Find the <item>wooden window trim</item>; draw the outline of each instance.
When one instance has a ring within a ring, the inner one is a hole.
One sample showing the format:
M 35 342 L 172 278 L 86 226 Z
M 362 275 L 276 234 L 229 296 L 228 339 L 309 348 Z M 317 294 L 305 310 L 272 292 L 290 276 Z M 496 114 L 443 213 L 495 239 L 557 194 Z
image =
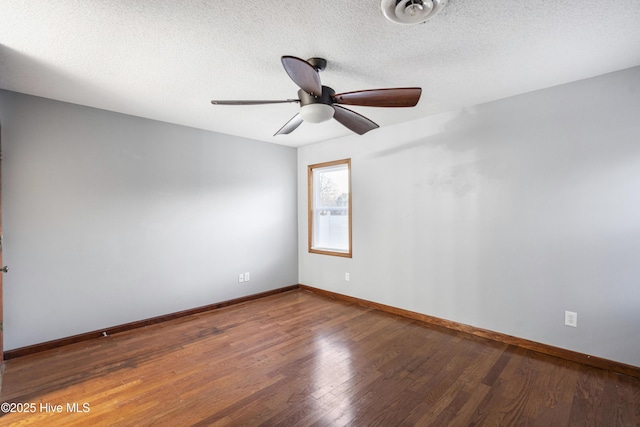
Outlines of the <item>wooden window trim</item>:
M 351 173 L 351 158 L 338 160 L 308 165 L 308 251 L 311 253 L 352 258 L 352 196 Z M 348 190 L 349 194 L 348 203 L 348 252 L 335 251 L 315 249 L 313 247 L 313 198 L 314 194 L 313 189 L 313 169 L 346 164 L 348 173 Z

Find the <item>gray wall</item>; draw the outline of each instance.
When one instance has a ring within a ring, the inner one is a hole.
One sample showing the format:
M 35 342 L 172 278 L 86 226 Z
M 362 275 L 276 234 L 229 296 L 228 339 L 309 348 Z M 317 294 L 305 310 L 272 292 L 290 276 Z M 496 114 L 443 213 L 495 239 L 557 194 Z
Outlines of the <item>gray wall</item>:
M 4 317 L 5 349 L 10 349 L 260 292 L 297 283 L 296 149 L 283 147 L 0 90 L 0 118 L 4 156 L 2 200 L 5 243 L 4 260 L 11 270 L 4 278 Z M 238 273 L 251 271 L 251 282 L 238 285 Z
M 635 68 L 528 94 L 375 131 L 362 137 L 352 136 L 298 149 L 299 278 L 301 283 L 625 363 L 640 367 L 640 68 Z M 353 259 L 348 259 L 307 253 L 306 176 L 307 164 L 352 157 L 353 213 Z M 564 310 L 578 312 L 578 328 L 564 327 Z M 350 272 L 350 282 L 344 280 L 344 272 Z M 421 102 L 430 102 L 428 92 Z

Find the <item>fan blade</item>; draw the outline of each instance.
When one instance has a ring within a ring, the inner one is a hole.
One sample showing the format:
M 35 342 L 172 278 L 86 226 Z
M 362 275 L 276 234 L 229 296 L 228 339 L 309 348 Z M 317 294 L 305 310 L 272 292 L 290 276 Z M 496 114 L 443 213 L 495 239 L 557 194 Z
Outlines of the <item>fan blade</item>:
M 365 90 L 343 93 L 334 95 L 334 102 L 339 104 L 378 107 L 414 107 L 418 102 L 421 95 L 421 88 L 393 88 Z
M 376 123 L 365 117 L 353 111 L 338 105 L 333 105 L 334 109 L 335 109 L 334 118 L 343 125 L 354 132 L 360 135 L 379 127 Z
M 302 89 L 306 92 L 319 97 L 322 93 L 322 89 L 318 72 L 311 64 L 299 58 L 292 56 L 282 56 L 281 61 L 285 70 L 291 79 Z
M 285 103 L 300 102 L 300 99 L 288 99 L 286 100 L 213 100 L 210 102 L 214 105 L 255 105 L 270 104 Z
M 298 127 L 303 121 L 302 116 L 301 118 L 300 114 L 297 114 L 291 118 L 279 131 L 274 134 L 274 136 L 276 136 L 280 134 L 288 134 L 290 133 Z

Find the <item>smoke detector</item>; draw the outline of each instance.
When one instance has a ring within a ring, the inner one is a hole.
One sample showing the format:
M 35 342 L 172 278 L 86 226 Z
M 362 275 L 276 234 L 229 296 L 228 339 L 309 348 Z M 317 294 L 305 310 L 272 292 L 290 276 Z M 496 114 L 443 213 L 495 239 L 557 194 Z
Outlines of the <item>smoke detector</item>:
M 407 25 L 422 23 L 430 19 L 438 13 L 446 4 L 448 0 L 382 0 L 381 7 L 383 13 L 387 19 L 395 23 Z

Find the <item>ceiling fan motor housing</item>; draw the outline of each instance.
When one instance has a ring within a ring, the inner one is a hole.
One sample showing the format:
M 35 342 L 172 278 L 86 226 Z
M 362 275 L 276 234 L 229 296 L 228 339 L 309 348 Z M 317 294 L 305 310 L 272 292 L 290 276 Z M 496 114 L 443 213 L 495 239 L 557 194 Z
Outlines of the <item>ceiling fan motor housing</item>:
M 300 105 L 303 106 L 311 104 L 320 104 L 333 105 L 333 98 L 332 98 L 335 93 L 333 89 L 327 86 L 322 86 L 322 93 L 320 97 L 317 97 L 304 91 L 303 89 L 298 90 L 298 96 L 300 100 Z
M 386 18 L 392 22 L 400 24 L 411 25 L 425 22 L 435 16 L 446 4 L 448 0 L 382 0 L 381 7 L 383 13 Z

